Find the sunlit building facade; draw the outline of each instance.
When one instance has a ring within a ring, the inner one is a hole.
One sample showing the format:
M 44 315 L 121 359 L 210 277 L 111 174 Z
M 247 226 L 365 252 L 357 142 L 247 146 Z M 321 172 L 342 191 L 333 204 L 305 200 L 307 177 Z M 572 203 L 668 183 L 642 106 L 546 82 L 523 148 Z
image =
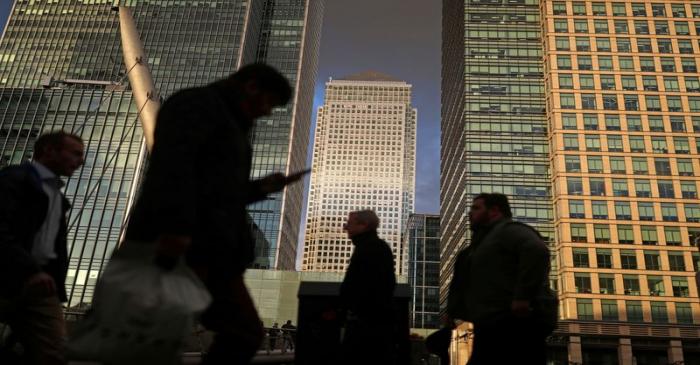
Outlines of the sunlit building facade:
M 409 216 L 414 207 L 415 185 L 415 157 L 417 110 L 411 105 L 411 84 L 375 72 L 365 72 L 327 82 L 324 104 L 318 110 L 305 236 L 302 271 L 345 271 L 354 246 L 342 228 L 349 212 L 362 209 L 373 209 L 380 218 L 379 236 L 388 242 L 394 254 L 396 275 L 405 276 L 408 261 L 406 248 L 402 246 L 401 236 Z

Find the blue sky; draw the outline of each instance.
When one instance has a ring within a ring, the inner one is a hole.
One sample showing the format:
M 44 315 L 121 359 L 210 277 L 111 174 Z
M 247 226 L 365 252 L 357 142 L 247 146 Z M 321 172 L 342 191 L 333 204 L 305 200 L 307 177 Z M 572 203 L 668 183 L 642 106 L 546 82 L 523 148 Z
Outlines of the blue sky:
M 315 119 L 315 110 L 323 101 L 324 84 L 331 77 L 337 78 L 365 70 L 374 70 L 388 74 L 413 84 L 414 104 L 418 111 L 416 191 L 416 213 L 437 213 L 439 209 L 440 79 L 440 55 L 441 3 L 434 0 L 327 0 L 323 27 L 318 74 L 315 92 L 313 119 Z M 0 0 L 0 26 L 4 28 L 12 1 Z

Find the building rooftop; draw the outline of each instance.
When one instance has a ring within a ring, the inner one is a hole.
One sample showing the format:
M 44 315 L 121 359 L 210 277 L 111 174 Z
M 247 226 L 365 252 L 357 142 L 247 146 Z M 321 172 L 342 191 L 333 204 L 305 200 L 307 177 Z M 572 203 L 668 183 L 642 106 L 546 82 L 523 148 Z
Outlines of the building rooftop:
M 375 81 L 398 82 L 406 82 L 404 81 L 377 71 L 367 70 L 340 78 L 337 80 L 354 81 Z

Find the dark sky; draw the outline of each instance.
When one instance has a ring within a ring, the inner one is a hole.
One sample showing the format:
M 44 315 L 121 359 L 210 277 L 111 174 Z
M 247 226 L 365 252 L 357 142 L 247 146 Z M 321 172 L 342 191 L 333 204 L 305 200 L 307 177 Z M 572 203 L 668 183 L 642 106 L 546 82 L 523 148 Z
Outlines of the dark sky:
M 322 104 L 325 84 L 329 77 L 337 78 L 369 69 L 385 73 L 413 84 L 413 102 L 418 111 L 416 190 L 416 213 L 439 213 L 439 163 L 440 108 L 441 2 L 436 0 L 326 0 L 326 6 L 322 36 L 318 77 L 316 85 L 315 108 Z
M 441 4 L 435 0 L 327 0 L 322 35 L 319 68 L 315 96 L 313 117 L 317 108 L 323 101 L 324 84 L 330 76 L 337 78 L 360 71 L 373 70 L 385 73 L 413 84 L 414 105 L 418 110 L 417 166 L 416 177 L 416 213 L 437 213 L 439 209 L 439 178 L 440 34 Z M 0 0 L 0 27 L 4 28 L 12 1 Z

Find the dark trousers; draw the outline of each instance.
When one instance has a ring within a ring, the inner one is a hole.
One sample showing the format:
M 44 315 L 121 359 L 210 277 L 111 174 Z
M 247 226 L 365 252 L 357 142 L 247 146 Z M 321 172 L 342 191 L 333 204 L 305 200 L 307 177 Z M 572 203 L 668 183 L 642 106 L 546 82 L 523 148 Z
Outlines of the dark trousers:
M 533 318 L 518 318 L 508 315 L 498 319 L 474 323 L 474 331 L 473 350 L 467 365 L 501 365 L 508 364 L 531 365 L 544 365 L 546 361 L 546 336 L 539 323 Z
M 259 349 L 264 337 L 264 329 L 248 291 L 244 284 L 242 274 L 229 280 L 214 279 L 217 281 L 207 283 L 213 299 L 212 303 L 202 317 L 202 324 L 208 329 L 216 333 L 212 344 L 202 364 L 209 365 L 219 364 L 234 365 L 249 364 Z
M 381 324 L 379 320 L 372 321 L 356 320 L 349 320 L 346 324 L 342 345 L 341 358 L 337 363 L 347 365 L 392 365 L 396 363 L 396 341 L 395 330 L 393 326 Z

